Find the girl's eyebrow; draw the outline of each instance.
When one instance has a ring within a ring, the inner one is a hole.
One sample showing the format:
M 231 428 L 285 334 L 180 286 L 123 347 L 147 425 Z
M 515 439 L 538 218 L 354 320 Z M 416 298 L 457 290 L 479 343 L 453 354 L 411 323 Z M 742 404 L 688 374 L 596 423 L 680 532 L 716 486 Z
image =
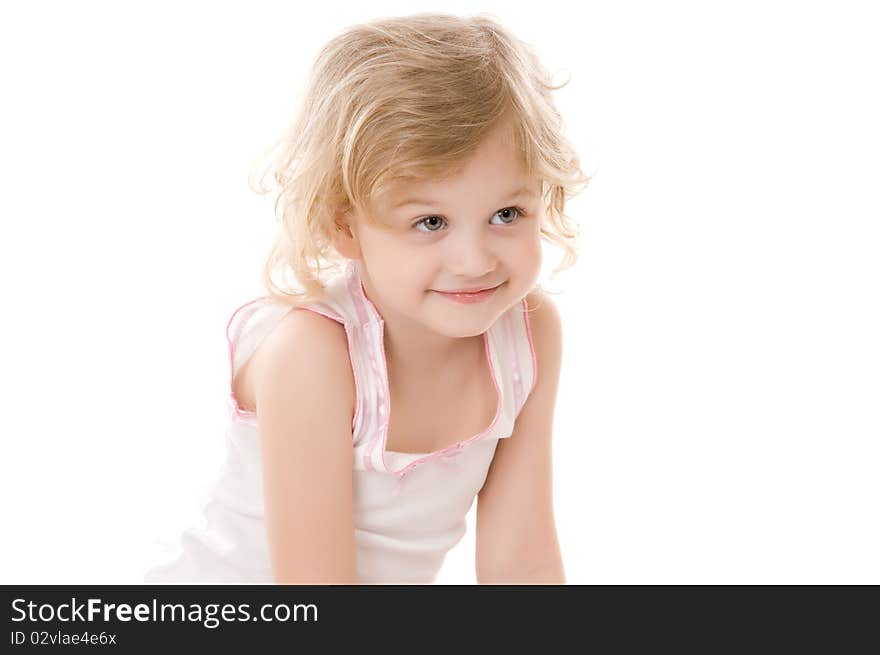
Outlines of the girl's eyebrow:
M 441 202 L 430 199 L 407 198 L 391 206 L 393 210 L 404 206 L 411 205 L 430 207 L 437 207 L 441 206 Z M 511 200 L 521 197 L 529 196 L 534 197 L 537 195 L 533 188 L 526 187 L 522 187 L 509 193 L 504 197 Z

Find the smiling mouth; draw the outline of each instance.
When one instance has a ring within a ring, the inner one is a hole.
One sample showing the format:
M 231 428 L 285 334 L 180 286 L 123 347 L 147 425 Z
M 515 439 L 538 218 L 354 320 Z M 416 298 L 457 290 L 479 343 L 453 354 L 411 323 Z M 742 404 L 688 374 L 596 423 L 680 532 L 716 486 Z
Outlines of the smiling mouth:
M 465 289 L 444 291 L 438 290 L 434 290 L 439 293 L 454 294 L 462 295 L 463 294 L 475 294 L 495 289 L 501 285 L 499 284 L 494 286 L 474 289 Z
M 453 302 L 467 304 L 477 304 L 485 302 L 490 298 L 494 296 L 495 292 L 504 284 L 502 283 L 495 286 L 476 291 L 465 291 L 467 292 L 455 291 L 448 292 L 440 291 L 434 291 L 445 299 Z

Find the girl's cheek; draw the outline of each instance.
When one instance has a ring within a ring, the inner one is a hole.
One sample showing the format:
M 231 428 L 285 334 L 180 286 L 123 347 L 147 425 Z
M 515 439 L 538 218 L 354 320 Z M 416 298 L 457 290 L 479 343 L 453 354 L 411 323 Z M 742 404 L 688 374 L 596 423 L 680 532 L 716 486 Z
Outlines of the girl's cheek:
M 529 235 L 529 238 L 523 240 L 521 244 L 520 255 L 523 258 L 531 262 L 537 261 L 540 267 L 540 260 L 542 255 L 540 235 Z

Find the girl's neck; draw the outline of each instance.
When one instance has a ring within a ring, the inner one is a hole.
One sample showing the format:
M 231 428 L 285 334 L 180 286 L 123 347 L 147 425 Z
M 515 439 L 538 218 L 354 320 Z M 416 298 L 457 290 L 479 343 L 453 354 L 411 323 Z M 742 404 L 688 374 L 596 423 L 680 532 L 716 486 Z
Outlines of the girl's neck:
M 439 335 L 435 337 L 426 336 L 423 331 L 399 329 L 385 321 L 384 344 L 386 360 L 389 371 L 393 370 L 405 376 L 416 374 L 423 377 L 431 372 L 467 367 L 477 362 L 483 357 L 483 335 L 460 338 L 452 338 Z

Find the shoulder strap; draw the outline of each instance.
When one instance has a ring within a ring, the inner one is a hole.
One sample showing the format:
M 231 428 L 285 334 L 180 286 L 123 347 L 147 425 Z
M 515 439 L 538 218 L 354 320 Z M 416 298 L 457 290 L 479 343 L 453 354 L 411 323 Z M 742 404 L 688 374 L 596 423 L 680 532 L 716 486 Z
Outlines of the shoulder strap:
M 278 323 L 293 307 L 267 296 L 263 296 L 246 303 L 234 311 L 227 325 L 226 332 L 230 361 L 230 384 L 244 364 L 253 354 L 260 344 Z
M 531 335 L 526 301 L 524 299 L 503 314 L 491 329 L 501 362 L 501 376 L 512 397 L 515 415 L 518 415 L 535 385 L 537 377 L 537 365 Z

